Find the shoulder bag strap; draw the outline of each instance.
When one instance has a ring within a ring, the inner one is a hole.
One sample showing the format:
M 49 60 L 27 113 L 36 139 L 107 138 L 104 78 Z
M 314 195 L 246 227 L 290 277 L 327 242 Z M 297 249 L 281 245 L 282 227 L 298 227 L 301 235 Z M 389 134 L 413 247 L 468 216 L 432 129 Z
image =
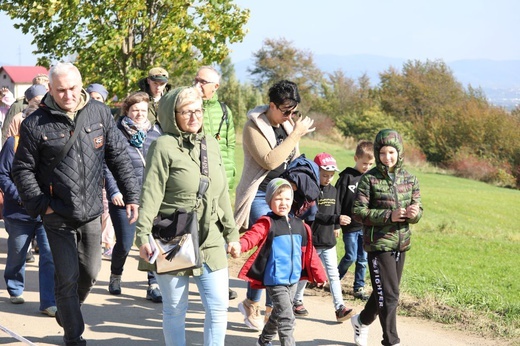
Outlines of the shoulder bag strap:
M 204 136 L 201 141 L 200 156 L 200 165 L 201 175 L 199 184 L 199 188 L 197 194 L 197 199 L 195 207 L 196 209 L 200 204 L 200 202 L 204 194 L 207 190 L 209 186 L 209 164 L 207 154 L 207 148 L 206 139 Z
M 50 175 L 52 174 L 57 165 L 60 163 L 67 154 L 76 140 L 78 136 L 81 131 L 87 117 L 86 113 L 85 114 L 77 115 L 78 120 L 77 121 L 74 129 L 71 136 L 58 155 L 51 162 L 47 169 Z

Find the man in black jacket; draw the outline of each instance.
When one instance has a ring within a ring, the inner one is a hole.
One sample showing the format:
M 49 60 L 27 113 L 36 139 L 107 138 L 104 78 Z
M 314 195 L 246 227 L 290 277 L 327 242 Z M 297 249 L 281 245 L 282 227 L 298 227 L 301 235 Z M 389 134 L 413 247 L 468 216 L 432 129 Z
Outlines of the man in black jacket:
M 41 107 L 22 122 L 19 142 L 12 168 L 13 178 L 25 208 L 32 217 L 41 215 L 48 238 L 55 266 L 55 289 L 57 308 L 56 320 L 64 329 L 64 340 L 66 345 L 85 345 L 86 341 L 82 338 L 84 323 L 80 307 L 84 302 L 96 280 L 101 264 L 100 246 L 101 242 L 101 228 L 100 217 L 102 213 L 103 161 L 107 163 L 121 187 L 125 200 L 129 222 L 135 222 L 138 216 L 138 185 L 121 132 L 117 129 L 107 106 L 91 99 L 82 87 L 82 78 L 77 68 L 69 63 L 59 63 L 50 70 L 49 91 L 43 99 Z M 74 136 L 68 148 L 66 143 Z

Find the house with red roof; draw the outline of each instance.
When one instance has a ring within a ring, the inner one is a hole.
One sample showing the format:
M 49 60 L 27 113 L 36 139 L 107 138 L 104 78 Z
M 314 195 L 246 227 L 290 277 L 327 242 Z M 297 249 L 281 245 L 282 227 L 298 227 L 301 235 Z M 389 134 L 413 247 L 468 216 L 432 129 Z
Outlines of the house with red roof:
M 19 98 L 24 96 L 25 90 L 32 85 L 33 78 L 39 74 L 44 74 L 48 75 L 49 71 L 45 67 L 39 66 L 0 66 L 0 87 L 6 87 L 14 94 L 15 98 Z

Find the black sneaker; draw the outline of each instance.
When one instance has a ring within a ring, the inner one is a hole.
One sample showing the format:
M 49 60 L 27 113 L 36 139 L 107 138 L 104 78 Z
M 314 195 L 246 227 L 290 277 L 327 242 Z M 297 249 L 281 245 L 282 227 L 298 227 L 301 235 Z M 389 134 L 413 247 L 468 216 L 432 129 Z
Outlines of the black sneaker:
M 233 300 L 237 298 L 237 296 L 238 296 L 236 291 L 229 289 L 229 300 Z
M 295 301 L 293 305 L 293 311 L 296 316 L 307 316 L 309 313 L 307 309 L 304 306 L 302 301 Z
M 159 286 L 156 284 L 150 284 L 147 290 L 146 298 L 147 300 L 151 300 L 154 302 L 158 303 L 162 302 L 162 295 L 160 291 Z
M 115 275 L 113 273 L 110 277 L 109 288 L 109 293 L 113 295 L 120 295 L 121 293 L 121 275 Z
M 369 299 L 369 295 L 366 294 L 364 290 L 364 287 L 359 287 L 361 288 L 354 289 L 354 295 L 353 293 L 354 298 L 359 299 L 363 301 L 367 301 Z

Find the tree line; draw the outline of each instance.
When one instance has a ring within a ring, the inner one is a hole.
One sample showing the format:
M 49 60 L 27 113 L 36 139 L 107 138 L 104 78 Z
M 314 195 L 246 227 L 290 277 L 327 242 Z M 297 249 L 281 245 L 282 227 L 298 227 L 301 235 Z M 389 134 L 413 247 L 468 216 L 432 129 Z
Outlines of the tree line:
M 318 120 L 317 127 L 327 133 L 333 127 L 338 128 L 343 136 L 358 139 L 373 139 L 381 128 L 393 128 L 402 133 L 411 145 L 408 152 L 424 156 L 431 164 L 452 170 L 457 175 L 487 182 L 500 186 L 520 188 L 520 107 L 511 112 L 490 103 L 481 88 L 469 85 L 464 86 L 456 80 L 452 71 L 442 60 L 407 60 L 400 69 L 392 67 L 380 72 L 380 81 L 374 86 L 365 74 L 357 79 L 350 78 L 343 69 L 329 73 L 323 72 L 315 65 L 312 52 L 295 48 L 291 42 L 283 39 L 266 39 L 262 48 L 253 53 L 253 67 L 249 68 L 252 83 L 239 83 L 230 72 L 224 73 L 223 85 L 230 87 L 234 91 L 222 93 L 222 98 L 233 105 L 240 115 L 245 109 L 236 102 L 247 103 L 247 108 L 253 108 L 255 98 L 241 99 L 241 95 L 253 95 L 256 89 L 266 103 L 265 96 L 270 85 L 280 79 L 291 79 L 299 85 L 302 96 L 301 110 Z M 230 71 L 229 64 L 224 66 L 223 71 Z M 238 121 L 243 121 L 245 117 L 237 117 Z
M 249 10 L 240 8 L 231 0 L 190 1 L 134 0 L 122 2 L 114 0 L 98 1 L 52 1 L 42 4 L 28 0 L 5 0 L 0 3 L 0 9 L 19 22 L 14 26 L 33 36 L 39 65 L 48 67 L 57 61 L 72 61 L 80 70 L 86 83 L 103 83 L 110 93 L 121 99 L 137 89 L 137 82 L 151 67 L 161 66 L 169 70 L 173 86 L 191 84 L 197 68 L 202 65 L 217 64 L 223 74 L 219 97 L 228 104 L 234 113 L 237 128 L 244 124 L 247 111 L 266 101 L 268 87 L 280 79 L 289 79 L 298 84 L 302 97 L 301 111 L 316 118 L 317 128 L 325 132 L 335 127 L 343 136 L 357 139 L 372 139 L 381 128 L 396 128 L 415 149 L 411 151 L 423 155 L 432 164 L 453 169 L 461 175 L 509 187 L 520 187 L 520 108 L 510 112 L 489 103 L 483 91 L 477 87 L 461 85 L 443 60 L 408 61 L 399 69 L 391 67 L 380 73 L 380 81 L 374 86 L 366 75 L 355 79 L 347 76 L 348 68 L 325 74 L 315 65 L 312 52 L 297 48 L 287 39 L 266 39 L 262 47 L 253 54 L 254 65 L 249 69 L 252 82 L 240 82 L 228 57 L 230 44 L 242 41 L 246 34 L 245 25 L 249 17 Z

